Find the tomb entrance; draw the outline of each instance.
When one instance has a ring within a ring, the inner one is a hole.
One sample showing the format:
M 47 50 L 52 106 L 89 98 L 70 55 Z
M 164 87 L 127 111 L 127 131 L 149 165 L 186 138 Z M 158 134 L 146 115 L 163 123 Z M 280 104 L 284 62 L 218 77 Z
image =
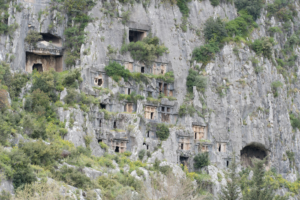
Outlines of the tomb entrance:
M 184 166 L 188 167 L 188 161 L 189 157 L 180 156 L 180 164 L 182 164 Z
M 129 42 L 134 42 L 141 41 L 145 36 L 146 38 L 147 34 L 145 31 L 137 30 L 129 30 Z
M 43 72 L 43 68 L 42 64 L 34 64 L 32 68 L 32 72 L 33 71 L 35 70 L 39 72 Z

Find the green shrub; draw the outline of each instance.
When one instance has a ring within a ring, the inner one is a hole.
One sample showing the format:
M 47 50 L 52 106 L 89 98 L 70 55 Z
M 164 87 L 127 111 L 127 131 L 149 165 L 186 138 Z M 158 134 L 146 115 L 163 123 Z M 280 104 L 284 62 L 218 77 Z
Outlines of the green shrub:
M 25 135 L 26 133 L 29 137 L 34 138 L 39 138 L 46 139 L 47 135 L 46 134 L 46 122 L 45 118 L 42 117 L 37 119 L 31 115 L 25 115 L 23 119 L 23 131 Z
M 80 82 L 82 81 L 81 77 L 81 73 L 80 73 L 79 69 L 74 69 L 76 70 L 69 71 L 68 75 L 67 73 L 63 80 L 62 85 L 66 87 L 77 88 L 78 86 L 77 81 Z
M 277 0 L 276 2 L 275 0 L 273 4 L 268 4 L 267 7 L 268 14 L 267 12 L 267 17 L 275 16 L 278 20 L 288 22 L 286 21 L 293 20 L 293 18 L 294 12 L 293 14 L 294 8 L 292 4 L 290 4 L 291 2 L 284 0 Z
M 193 117 L 193 116 L 196 112 L 195 108 L 191 105 L 184 104 L 183 103 L 180 107 L 178 115 L 180 116 L 178 117 L 182 117 L 188 114 L 192 117 Z
M 159 38 L 157 37 L 153 37 L 150 35 L 145 38 L 141 41 L 133 42 L 128 43 L 130 44 L 123 44 L 121 50 L 122 54 L 128 51 L 130 52 L 131 56 L 134 60 L 139 61 L 147 65 L 150 65 L 158 56 L 162 56 L 168 49 L 164 45 L 160 45 L 159 42 Z
M 29 159 L 23 151 L 18 150 L 14 150 L 10 153 L 9 154 L 10 160 L 10 164 L 13 170 L 12 174 L 12 178 L 13 184 L 15 189 L 19 187 L 23 188 L 26 185 L 24 184 L 29 184 L 37 180 L 33 172 L 33 170 L 30 166 L 30 161 Z
M 120 80 L 120 77 L 124 78 L 125 81 L 129 81 L 128 80 L 131 76 L 130 71 L 123 66 L 116 62 L 111 62 L 105 67 L 105 71 L 107 75 L 111 77 L 117 82 Z
M 75 187 L 80 188 L 86 189 L 92 187 L 93 185 L 90 178 L 89 178 L 81 172 L 80 171 L 79 169 L 75 169 L 70 167 L 67 167 L 65 164 L 60 170 L 55 172 L 55 178 L 66 183 Z
M 166 175 L 171 172 L 172 172 L 172 168 L 171 167 L 166 165 L 167 166 L 161 166 L 160 165 L 159 170 L 162 174 Z
M 286 151 L 286 154 L 289 159 L 290 165 L 291 168 L 295 163 L 295 153 L 291 151 Z
M 248 14 L 244 11 L 240 11 L 238 14 L 240 15 L 234 19 L 228 22 L 225 27 L 229 36 L 231 37 L 236 36 L 240 36 L 244 38 L 248 37 L 250 33 L 251 33 L 253 28 L 257 27 L 257 25 L 254 21 L 252 16 Z
M 85 28 L 92 19 L 92 18 L 88 16 L 88 11 L 92 9 L 95 4 L 93 1 L 83 0 L 65 0 L 67 1 L 62 1 L 64 5 L 59 5 L 64 8 L 69 19 L 67 24 L 67 28 L 65 29 L 64 34 L 66 39 L 64 45 L 66 49 L 66 51 L 64 55 L 66 56 L 65 61 L 65 62 L 68 66 L 75 65 L 75 61 L 79 58 L 80 58 L 80 51 L 81 45 L 86 42 L 85 41 L 86 37 Z
M 170 134 L 170 132 L 168 126 L 167 126 L 164 124 L 157 124 L 156 129 L 156 134 L 159 139 L 163 141 L 167 139 L 168 139 L 168 138 Z
M 35 47 L 36 47 L 37 42 L 42 39 L 42 35 L 38 32 L 34 30 L 30 30 L 28 34 L 27 34 L 25 38 L 25 42 L 26 42 L 31 45 Z
M 278 97 L 278 88 L 283 86 L 283 84 L 279 81 L 275 81 L 273 82 L 272 82 L 271 86 L 273 94 L 274 94 L 274 97 Z
M 143 100 L 144 98 L 143 96 L 139 95 L 136 94 L 136 92 L 132 92 L 130 95 L 122 94 L 119 93 L 118 97 L 119 101 L 126 99 L 128 102 L 132 102 L 137 103 L 138 100 Z
M 196 155 L 194 158 L 194 165 L 195 169 L 201 169 L 201 168 L 209 165 L 210 164 L 209 160 L 209 156 L 207 152 L 203 153 L 201 153 Z
M 220 0 L 210 0 L 212 6 L 218 6 L 220 4 Z
M 192 1 L 190 0 L 177 0 L 177 5 L 179 8 L 179 9 L 182 14 L 182 15 L 187 16 L 189 15 L 189 9 L 187 4 L 189 4 L 187 3 Z
M 295 116 L 295 114 L 291 113 L 289 114 L 291 125 L 295 131 L 295 129 L 299 129 L 300 131 L 300 116 L 298 115 L 299 116 Z
M 252 50 L 256 52 L 256 54 L 265 56 L 265 57 L 270 59 L 272 56 L 273 44 L 274 46 L 275 42 L 273 38 L 269 37 L 264 37 L 261 39 L 256 39 L 251 45 Z
M 254 20 L 255 20 L 260 17 L 261 10 L 263 6 L 264 5 L 263 0 L 250 0 L 252 1 L 246 0 L 236 0 L 235 3 L 236 9 L 237 7 L 238 12 L 242 10 L 248 11 L 246 12 L 251 15 L 252 15 Z
M 193 91 L 193 86 L 196 86 L 197 90 L 202 92 L 204 93 L 207 86 L 207 78 L 201 75 L 196 71 L 192 69 L 190 69 L 187 78 L 186 84 L 188 92 L 192 93 Z
M 277 26 L 273 26 L 275 27 L 270 27 L 268 30 L 268 31 L 272 36 L 276 33 L 282 33 L 281 29 Z
M 145 155 L 146 151 L 147 150 L 143 149 L 138 152 L 138 156 L 140 160 L 144 160 L 143 159 Z
M 51 100 L 51 101 L 56 102 L 57 98 L 57 96 L 55 92 L 56 82 L 57 84 L 58 73 L 53 70 L 49 71 L 47 71 L 42 73 L 38 73 L 38 72 L 33 73 L 32 78 L 33 78 L 32 83 L 31 91 L 35 91 L 35 90 L 39 89 L 43 92 L 46 93 Z
M 108 150 L 108 145 L 107 145 L 103 142 L 99 142 L 100 147 L 106 151 Z
M 21 143 L 19 144 L 19 148 L 25 153 L 30 160 L 32 165 L 50 166 L 52 165 L 61 158 L 61 151 L 57 148 L 52 145 L 48 145 L 44 143 L 40 138 L 38 141 L 34 142 Z
M 219 17 L 215 19 L 212 17 L 211 17 L 205 22 L 204 27 L 204 37 L 207 43 L 208 42 L 213 42 L 220 43 L 223 39 L 223 38 L 227 37 L 227 31 L 225 27 L 225 24 Z
M 199 47 L 197 47 L 193 50 L 192 55 L 192 60 L 197 60 L 195 61 L 200 62 L 204 64 L 204 65 L 206 64 L 214 58 L 216 53 L 218 53 L 220 51 L 219 46 L 217 43 L 213 42 L 206 44 Z

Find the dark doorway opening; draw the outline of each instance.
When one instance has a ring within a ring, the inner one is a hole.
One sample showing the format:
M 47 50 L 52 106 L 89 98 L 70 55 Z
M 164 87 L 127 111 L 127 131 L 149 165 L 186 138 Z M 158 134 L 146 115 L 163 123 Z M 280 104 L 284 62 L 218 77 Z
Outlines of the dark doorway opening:
M 183 148 L 183 143 L 181 143 L 181 148 L 183 151 L 184 146 Z
M 141 73 L 144 73 L 145 72 L 145 68 L 143 67 L 141 67 Z
M 98 79 L 98 86 L 101 86 L 103 82 L 102 79 Z
M 246 166 L 250 166 L 253 167 L 252 158 L 256 158 L 262 160 L 267 157 L 267 151 L 262 144 L 258 144 L 254 143 L 256 144 L 251 144 L 245 147 L 241 150 L 241 161 L 242 165 Z
M 152 113 L 151 111 L 151 119 L 153 119 L 154 115 L 153 111 Z
M 99 123 L 99 127 L 103 126 L 102 125 L 102 120 L 100 118 Z
M 195 141 L 197 138 L 197 133 L 195 131 Z
M 128 95 L 132 94 L 131 93 L 131 91 L 129 87 L 128 89 Z
M 220 153 L 221 151 L 221 145 L 220 143 L 218 150 Z
M 115 151 L 116 152 L 118 153 L 119 151 L 119 146 L 116 146 Z
M 35 70 L 39 72 L 43 72 L 43 69 L 42 64 L 34 64 L 32 68 L 33 72 Z
M 98 143 L 102 142 L 102 139 L 98 139 Z
M 165 111 L 165 107 L 164 107 L 161 108 L 163 113 Z
M 145 34 L 145 32 L 133 30 L 129 30 L 129 40 L 130 42 L 134 42 L 141 41 L 143 38 Z
M 116 129 L 117 127 L 117 122 L 115 120 L 114 123 L 113 128 Z
M 106 104 L 104 104 L 100 103 L 100 108 L 102 109 L 106 109 Z
M 227 159 L 226 164 L 226 166 L 229 167 L 229 161 Z
M 147 132 L 147 136 L 149 139 L 150 135 L 150 131 Z
M 167 91 L 168 85 L 166 84 L 164 84 L 164 95 L 167 96 Z
M 187 167 L 188 165 L 188 157 L 186 157 L 180 156 L 180 164 L 181 164 Z
M 146 145 L 148 151 L 149 148 L 149 145 Z

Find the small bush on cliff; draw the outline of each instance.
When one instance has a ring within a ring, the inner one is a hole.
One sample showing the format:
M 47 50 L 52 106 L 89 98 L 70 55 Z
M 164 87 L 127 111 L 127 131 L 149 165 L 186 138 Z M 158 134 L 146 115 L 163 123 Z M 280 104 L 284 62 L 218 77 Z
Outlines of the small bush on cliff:
M 203 153 L 201 153 L 196 155 L 194 158 L 194 165 L 195 169 L 201 169 L 201 168 L 209 165 L 210 164 L 209 160 L 209 156 L 207 152 Z
M 36 47 L 37 42 L 42 39 L 42 35 L 38 32 L 34 30 L 31 30 L 27 35 L 25 39 L 25 43 L 26 42 L 31 45 L 35 47 Z
M 53 145 L 49 145 L 45 144 L 41 139 L 35 142 L 24 143 L 20 143 L 19 147 L 28 157 L 31 161 L 31 164 L 35 165 L 46 166 L 51 166 L 56 163 L 55 162 L 61 158 L 61 151 L 56 148 Z
M 279 81 L 275 81 L 273 82 L 272 82 L 271 86 L 274 97 L 278 97 L 278 89 L 284 85 Z
M 218 6 L 220 4 L 220 0 L 210 0 L 212 6 Z
M 219 17 L 215 19 L 211 17 L 205 22 L 204 27 L 204 37 L 206 41 L 207 42 L 211 42 L 211 41 L 219 43 L 223 40 L 223 38 L 227 37 L 227 31 L 225 27 L 225 24 Z
M 138 152 L 138 156 L 140 160 L 144 160 L 143 159 L 146 153 L 145 149 L 143 149 Z
M 105 67 L 105 71 L 108 76 L 113 77 L 111 78 L 117 82 L 122 78 L 120 77 L 124 78 L 125 81 L 129 81 L 128 80 L 131 76 L 130 71 L 120 64 L 116 62 L 111 62 Z
M 291 113 L 289 115 L 291 124 L 294 130 L 297 129 L 299 129 L 300 131 L 300 115 L 296 116 L 295 114 Z
M 152 37 L 151 35 L 140 41 L 135 42 L 131 42 L 128 44 L 123 44 L 121 50 L 122 54 L 128 51 L 130 52 L 132 58 L 137 61 L 140 61 L 147 65 L 151 64 L 158 56 L 162 56 L 168 49 L 164 45 L 160 45 L 159 42 L 159 38 L 157 37 Z
M 193 50 L 192 55 L 192 59 L 202 63 L 205 65 L 206 64 L 214 58 L 216 53 L 218 53 L 220 51 L 218 43 L 213 42 L 197 47 Z
M 275 45 L 275 42 L 273 38 L 269 37 L 264 37 L 261 39 L 256 39 L 251 45 L 252 51 L 253 49 L 256 53 L 256 54 L 265 56 L 265 57 L 270 59 L 272 56 L 273 45 Z
M 167 139 L 168 139 L 168 138 L 170 134 L 169 128 L 164 124 L 157 124 L 156 129 L 156 134 L 159 139 L 163 141 Z
M 196 86 L 197 90 L 202 92 L 206 92 L 205 91 L 207 84 L 207 78 L 201 75 L 196 71 L 192 69 L 190 69 L 187 78 L 186 84 L 188 92 L 192 93 L 193 91 L 193 86 Z
M 65 164 L 60 170 L 55 172 L 55 177 L 59 180 L 63 181 L 68 184 L 72 185 L 72 186 L 85 189 L 90 187 L 93 186 L 93 183 L 92 183 L 90 178 L 89 178 L 80 171 L 80 169 L 76 169 L 69 167 L 68 168 Z
M 226 28 L 227 32 L 230 37 L 239 36 L 243 37 L 244 38 L 248 37 L 251 32 L 252 32 L 253 28 L 257 27 L 257 25 L 253 19 L 253 17 L 245 12 L 246 11 L 241 11 L 237 14 L 239 14 L 239 16 L 233 20 L 232 20 L 227 23 L 226 24 Z
M 236 0 L 235 3 L 235 5 L 238 11 L 243 10 L 247 11 L 248 14 L 252 15 L 254 20 L 255 20 L 260 17 L 261 10 L 263 6 L 264 5 L 263 0 Z

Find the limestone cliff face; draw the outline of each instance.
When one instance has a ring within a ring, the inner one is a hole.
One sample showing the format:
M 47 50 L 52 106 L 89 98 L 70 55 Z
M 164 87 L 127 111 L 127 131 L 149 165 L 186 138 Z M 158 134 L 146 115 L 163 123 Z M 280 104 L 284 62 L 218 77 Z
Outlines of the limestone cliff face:
M 202 64 L 190 62 L 193 49 L 204 44 L 203 34 L 199 37 L 196 32 L 201 31 L 206 20 L 211 17 L 231 20 L 238 16 L 235 6 L 229 3 L 222 3 L 214 8 L 208 0 L 203 1 L 192 1 L 187 5 L 190 9 L 187 32 L 183 32 L 180 27 L 182 15 L 178 7 L 158 1 L 151 1 L 145 9 L 142 3 L 135 3 L 131 6 L 116 2 L 117 14 L 121 17 L 124 12 L 130 11 L 130 19 L 124 25 L 120 17 L 109 17 L 100 10 L 104 7 L 104 1 L 98 1 L 88 14 L 95 19 L 85 29 L 87 36 L 85 43 L 81 45 L 80 57 L 73 68 L 81 68 L 83 81 L 79 88 L 88 94 L 94 95 L 99 98 L 109 111 L 117 113 L 109 119 L 105 118 L 100 106 L 94 108 L 84 117 L 83 110 L 59 110 L 60 121 L 69 120 L 70 113 L 74 112 L 75 123 L 73 128 L 69 130 L 64 139 L 72 141 L 76 146 L 85 145 L 84 137 L 88 132 L 92 137 L 91 147 L 94 155 L 101 156 L 104 152 L 97 143 L 102 141 L 108 144 L 111 152 L 124 148 L 132 153 L 132 159 L 137 159 L 139 150 L 147 149 L 153 153 L 147 162 L 154 162 L 155 158 L 177 164 L 184 162 L 184 158 L 188 158 L 188 167 L 193 168 L 193 156 L 202 151 L 203 144 L 208 149 L 211 162 L 219 168 L 226 168 L 231 159 L 234 151 L 239 160 L 243 159 L 241 155 L 243 148 L 250 146 L 260 150 L 269 156 L 268 168 L 273 167 L 286 177 L 292 177 L 300 167 L 299 130 L 293 131 L 289 115 L 290 111 L 297 112 L 300 108 L 299 91 L 299 80 L 287 83 L 283 76 L 277 72 L 275 63 L 265 57 L 259 57 L 259 66 L 263 67 L 263 72 L 256 74 L 251 58 L 257 56 L 245 43 L 240 45 L 236 54 L 233 50 L 237 45 L 233 43 L 227 43 L 210 63 L 203 67 L 205 71 L 204 75 L 208 78 L 208 85 L 205 93 L 201 93 L 194 89 L 193 106 L 201 113 L 203 105 L 207 107 L 208 112 L 202 117 L 198 115 L 179 117 L 178 112 L 187 92 L 186 87 L 186 79 L 189 69 Z M 154 106 L 145 100 L 139 100 L 133 107 L 135 114 L 121 113 L 125 111 L 126 102 L 119 101 L 114 97 L 119 93 L 125 93 L 128 88 L 146 97 L 148 91 L 158 92 L 159 83 L 153 79 L 151 84 L 141 86 L 133 82 L 127 83 L 122 80 L 118 85 L 111 78 L 106 76 L 104 68 L 110 60 L 115 60 L 125 65 L 131 62 L 133 71 L 140 72 L 144 66 L 145 71 L 153 69 L 152 66 L 145 66 L 133 60 L 128 52 L 124 54 L 117 53 L 109 53 L 107 46 L 120 50 L 125 39 L 125 43 L 129 43 L 130 30 L 141 30 L 159 38 L 161 42 L 167 47 L 169 52 L 157 58 L 154 63 L 158 66 L 165 65 L 168 71 L 173 71 L 175 76 L 175 82 L 167 87 L 178 100 L 170 101 L 164 98 L 156 108 L 156 116 L 154 120 L 145 119 L 146 106 Z M 6 55 L 14 54 L 16 58 L 11 62 L 11 69 L 15 71 L 19 70 L 26 71 L 26 48 L 24 40 L 29 30 L 33 29 L 45 34 L 49 33 L 62 39 L 62 45 L 65 41 L 63 32 L 66 25 L 67 17 L 58 25 L 56 11 L 52 10 L 39 16 L 39 12 L 50 7 L 50 1 L 22 1 L 24 8 L 20 13 L 11 6 L 9 10 L 10 16 L 8 24 L 17 22 L 20 26 L 11 37 L 2 35 L 0 42 L 0 60 L 9 60 Z M 171 108 L 170 121 L 165 123 L 175 126 L 170 128 L 170 136 L 166 141 L 160 142 L 155 136 L 155 124 L 162 122 L 162 107 Z M 256 21 L 259 27 L 253 31 L 251 41 L 268 35 L 266 21 L 273 26 L 283 26 L 273 18 L 269 21 L 266 17 L 267 12 L 263 10 L 260 18 Z M 276 33 L 274 37 L 277 43 L 274 47 L 275 51 L 282 49 L 287 38 L 294 33 L 300 21 L 296 17 L 287 35 Z M 193 126 L 205 127 L 205 142 L 201 145 L 194 138 Z M 111 93 L 105 94 L 92 89 L 99 86 L 93 82 L 100 74 L 103 79 L 102 87 L 110 89 Z M 271 87 L 273 81 L 279 81 L 283 83 L 283 87 L 278 89 L 278 97 L 274 97 Z M 290 166 L 289 160 L 285 159 L 287 150 L 295 153 L 295 166 Z M 220 96 L 216 90 L 222 86 L 224 95 Z M 181 148 L 181 144 L 189 144 L 188 149 Z M 299 3 L 294 3 L 295 9 L 299 11 Z M 49 24 L 54 24 L 54 28 L 49 31 Z M 297 92 L 291 94 L 287 92 L 291 89 Z M 153 137 L 147 136 L 148 132 L 153 133 Z M 299 66 L 299 57 L 296 61 L 296 66 Z M 64 70 L 68 69 L 66 65 L 62 64 Z M 61 99 L 66 92 L 62 91 Z M 298 47 L 295 52 L 299 55 Z M 117 127 L 119 132 L 113 131 Z M 161 145 L 162 149 L 156 150 Z

